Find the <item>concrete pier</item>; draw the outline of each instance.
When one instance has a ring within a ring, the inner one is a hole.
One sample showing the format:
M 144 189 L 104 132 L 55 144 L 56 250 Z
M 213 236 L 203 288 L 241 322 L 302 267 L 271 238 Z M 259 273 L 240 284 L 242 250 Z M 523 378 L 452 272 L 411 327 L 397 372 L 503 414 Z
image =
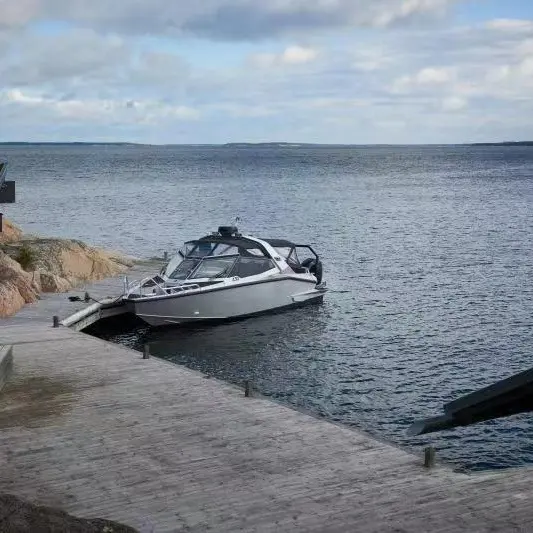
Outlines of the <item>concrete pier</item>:
M 172 364 L 72 330 L 64 326 L 53 328 L 51 314 L 48 321 L 22 317 L 0 322 L 0 344 L 13 347 L 12 375 L 0 394 L 0 492 L 10 493 L 38 503 L 57 506 L 78 516 L 109 518 L 135 527 L 144 532 L 359 532 L 530 531 L 533 518 L 533 472 L 531 468 L 465 475 L 439 465 L 425 469 L 423 455 L 416 456 L 357 431 L 319 419 L 253 395 L 245 397 L 244 390 Z

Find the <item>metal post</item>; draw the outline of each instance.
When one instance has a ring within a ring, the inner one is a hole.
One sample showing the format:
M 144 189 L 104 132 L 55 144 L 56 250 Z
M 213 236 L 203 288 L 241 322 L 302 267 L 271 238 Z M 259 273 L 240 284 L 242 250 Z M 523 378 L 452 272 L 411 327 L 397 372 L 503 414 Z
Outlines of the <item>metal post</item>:
M 150 357 L 149 345 L 147 344 L 144 345 L 143 355 L 143 359 L 149 359 Z
M 431 467 L 435 466 L 436 452 L 435 448 L 431 446 L 424 448 L 424 467 L 429 468 L 433 468 Z
M 250 381 L 246 380 L 245 383 L 245 397 L 251 397 L 252 395 L 252 389 Z
M 84 300 L 87 304 L 90 300 L 91 299 L 89 294 L 90 293 L 86 292 L 85 291 Z
M 54 328 L 58 328 L 59 326 L 59 317 L 55 315 L 53 317 L 53 326 Z
M 168 261 L 168 253 L 166 250 L 163 255 L 163 257 L 164 261 Z
M 4 231 L 3 230 L 3 213 L 0 213 L 0 232 Z

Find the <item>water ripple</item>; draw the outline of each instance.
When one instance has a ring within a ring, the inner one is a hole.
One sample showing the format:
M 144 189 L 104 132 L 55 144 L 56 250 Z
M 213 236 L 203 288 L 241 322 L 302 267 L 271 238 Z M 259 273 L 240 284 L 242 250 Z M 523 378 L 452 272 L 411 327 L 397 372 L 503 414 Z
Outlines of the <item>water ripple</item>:
M 405 431 L 412 421 L 438 413 L 445 402 L 531 366 L 533 299 L 533 149 L 525 147 L 421 147 L 240 149 L 169 147 L 9 147 L 10 177 L 17 181 L 17 204 L 2 209 L 30 232 L 72 237 L 144 257 L 174 250 L 185 240 L 207 232 L 239 215 L 247 232 L 268 236 L 282 236 L 312 243 L 324 256 L 326 279 L 331 290 L 322 306 L 208 328 L 156 332 L 145 329 L 118 334 L 108 330 L 107 337 L 138 349 L 147 342 L 153 354 L 238 384 L 250 378 L 262 393 L 351 426 L 355 426 L 414 449 L 431 443 L 439 449 L 439 456 L 466 468 L 499 468 L 533 462 L 530 434 L 533 417 L 523 415 L 424 437 L 407 437 Z

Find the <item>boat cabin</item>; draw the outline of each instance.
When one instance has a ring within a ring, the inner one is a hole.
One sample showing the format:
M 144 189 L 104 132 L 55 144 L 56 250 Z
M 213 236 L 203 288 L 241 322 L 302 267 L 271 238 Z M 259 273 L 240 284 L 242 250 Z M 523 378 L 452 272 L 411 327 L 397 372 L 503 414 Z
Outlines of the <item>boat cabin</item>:
M 242 278 L 264 274 L 269 272 L 276 273 L 289 269 L 296 273 L 304 273 L 309 271 L 312 260 L 301 263 L 298 257 L 297 248 L 306 248 L 312 252 L 318 261 L 318 257 L 308 245 L 297 245 L 287 240 L 275 239 L 257 239 L 240 235 L 234 227 L 225 231 L 223 226 L 217 233 L 195 240 L 186 242 L 175 257 L 168 263 L 161 273 L 168 283 L 179 282 L 186 280 L 208 280 L 228 278 Z

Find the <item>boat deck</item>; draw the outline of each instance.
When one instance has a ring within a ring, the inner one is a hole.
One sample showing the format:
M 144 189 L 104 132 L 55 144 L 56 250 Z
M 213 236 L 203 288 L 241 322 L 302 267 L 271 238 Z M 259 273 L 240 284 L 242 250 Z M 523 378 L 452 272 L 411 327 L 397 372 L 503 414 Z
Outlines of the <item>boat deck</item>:
M 399 532 L 530 531 L 533 518 L 533 472 L 531 468 L 465 475 L 442 466 L 425 470 L 422 458 L 370 437 L 365 433 L 325 421 L 262 398 L 246 398 L 242 389 L 156 358 L 142 359 L 142 354 L 63 327 L 52 328 L 49 305 L 43 300 L 14 320 L 0 321 L 0 344 L 13 345 L 13 376 L 0 394 L 0 490 L 38 503 L 56 506 L 79 516 L 110 518 L 133 526 L 144 532 L 352 532 Z M 44 317 L 36 318 L 42 308 Z

